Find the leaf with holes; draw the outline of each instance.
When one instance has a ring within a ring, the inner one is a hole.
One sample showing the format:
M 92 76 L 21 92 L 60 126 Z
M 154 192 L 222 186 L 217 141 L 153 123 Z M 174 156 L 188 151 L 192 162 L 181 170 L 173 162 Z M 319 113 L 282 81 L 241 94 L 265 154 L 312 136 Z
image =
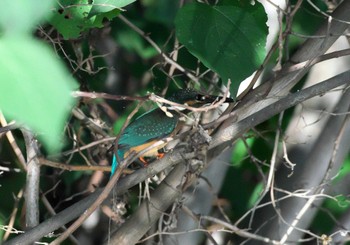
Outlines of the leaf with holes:
M 79 37 L 81 33 L 90 28 L 93 27 L 94 20 L 87 17 L 92 7 L 93 6 L 89 4 L 89 0 L 75 0 L 71 1 L 67 0 L 61 0 L 58 8 L 54 12 L 52 17 L 49 21 L 57 30 L 58 32 L 62 34 L 65 39 L 70 39 Z
M 60 6 L 54 12 L 52 17 L 49 21 L 63 36 L 66 39 L 71 39 L 78 38 L 83 32 L 88 30 L 92 28 L 100 28 L 104 26 L 103 23 L 104 19 L 111 20 L 120 14 L 122 8 L 136 0 L 94 0 L 91 4 L 91 0 L 60 0 Z

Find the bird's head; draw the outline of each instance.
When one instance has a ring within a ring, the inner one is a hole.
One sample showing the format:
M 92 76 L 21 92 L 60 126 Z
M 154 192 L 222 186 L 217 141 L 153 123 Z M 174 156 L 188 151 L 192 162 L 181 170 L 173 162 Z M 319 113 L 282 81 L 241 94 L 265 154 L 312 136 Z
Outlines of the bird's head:
M 186 104 L 189 106 L 195 107 L 199 107 L 203 105 L 213 103 L 213 102 L 221 100 L 223 97 L 220 96 L 208 95 L 192 89 L 187 88 L 185 89 L 181 89 L 172 94 L 171 96 L 167 98 L 169 100 L 179 104 Z M 225 98 L 225 102 L 231 103 L 229 102 L 234 102 L 234 99 L 230 98 Z M 180 108 L 176 108 L 180 110 L 182 109 Z

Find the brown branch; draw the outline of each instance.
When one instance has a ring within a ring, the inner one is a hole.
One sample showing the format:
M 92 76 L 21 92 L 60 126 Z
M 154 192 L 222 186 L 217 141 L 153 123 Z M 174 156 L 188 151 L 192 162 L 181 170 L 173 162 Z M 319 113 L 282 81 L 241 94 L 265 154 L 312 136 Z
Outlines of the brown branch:
M 82 166 L 70 165 L 62 163 L 55 162 L 48 160 L 44 158 L 39 158 L 39 163 L 42 165 L 69 171 L 98 171 L 109 172 L 111 171 L 111 167 L 109 166 Z M 126 169 L 122 172 L 125 174 L 130 174 L 134 172 L 134 171 L 127 169 Z
M 145 101 L 149 99 L 149 96 L 138 97 L 134 96 L 115 95 L 104 93 L 88 92 L 80 91 L 76 91 L 72 92 L 72 94 L 73 97 L 83 97 L 93 99 L 106 99 L 120 101 L 128 100 L 129 101 Z

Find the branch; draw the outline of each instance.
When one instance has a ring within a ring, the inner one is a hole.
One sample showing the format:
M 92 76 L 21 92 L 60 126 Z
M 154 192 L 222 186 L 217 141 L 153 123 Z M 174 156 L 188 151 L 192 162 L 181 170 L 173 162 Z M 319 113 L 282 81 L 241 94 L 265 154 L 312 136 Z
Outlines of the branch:
M 82 214 L 92 205 L 101 194 L 104 189 L 97 189 L 96 191 L 87 197 L 81 200 L 52 217 L 46 220 L 34 228 L 29 230 L 22 234 L 10 240 L 3 245 L 7 245 L 22 244 L 30 244 L 37 241 L 41 238 L 80 216 Z M 126 192 L 130 188 L 162 171 L 170 166 L 173 166 L 183 161 L 184 159 L 181 149 L 177 149 L 175 152 L 167 154 L 160 160 L 155 164 L 151 164 L 149 167 L 140 169 L 133 174 L 121 179 L 118 183 L 118 187 L 115 194 L 120 195 Z M 194 156 L 190 155 L 187 157 L 191 158 Z
M 246 117 L 252 114 L 277 100 L 281 97 L 289 93 L 290 89 L 296 85 L 300 80 L 309 70 L 314 59 L 316 59 L 321 55 L 323 55 L 338 38 L 349 26 L 345 23 L 334 20 L 330 22 L 326 21 L 314 34 L 314 35 L 327 37 L 323 39 L 307 39 L 304 43 L 293 56 L 288 63 L 285 64 L 277 75 L 277 79 L 264 83 L 250 93 L 245 96 L 237 107 L 236 110 L 237 119 L 228 120 L 223 127 L 227 127 L 231 125 L 236 121 Z M 350 1 L 343 1 L 333 13 L 332 15 L 334 19 L 340 19 L 346 21 L 350 21 L 350 15 L 347 13 L 350 8 Z M 303 68 L 293 72 L 289 72 L 289 68 L 293 66 L 294 64 L 303 62 L 307 61 Z M 266 91 L 269 91 L 268 99 L 264 100 L 267 96 Z M 222 132 L 222 136 L 225 137 L 226 132 Z
M 115 95 L 104 93 L 88 92 L 82 91 L 76 91 L 72 92 L 72 94 L 73 97 L 80 97 L 94 99 L 105 99 L 119 101 L 126 101 L 124 100 L 131 101 L 146 101 L 149 97 L 150 96 L 145 96 L 141 97 L 133 96 Z
M 27 170 L 26 189 L 25 193 L 26 209 L 26 227 L 29 228 L 36 227 L 39 223 L 39 194 L 40 172 L 40 164 L 38 158 L 39 152 L 39 148 L 36 140 L 32 132 L 26 129 L 22 129 L 23 134 L 26 146 L 27 156 Z
M 268 119 L 271 115 L 275 115 L 284 110 L 313 96 L 321 95 L 330 90 L 339 86 L 350 82 L 350 71 L 348 71 L 324 82 L 313 86 L 298 92 L 287 97 L 287 102 L 285 98 L 283 107 L 279 107 L 277 102 L 271 106 L 264 110 L 257 112 L 259 120 L 254 120 L 254 116 L 252 116 L 235 124 L 234 134 L 231 134 L 231 141 L 226 140 L 219 142 L 219 138 L 210 144 L 210 148 L 215 148 L 218 146 L 225 148 L 242 134 L 251 127 L 254 127 L 262 121 Z M 90 206 L 101 193 L 102 190 L 99 189 L 88 197 L 80 201 L 42 223 L 36 227 L 28 231 L 24 234 L 18 236 L 4 244 L 22 244 L 31 243 L 38 240 L 45 235 L 55 230 L 79 216 Z M 121 179 L 118 183 L 117 194 L 119 195 L 123 193 L 133 186 L 158 173 L 169 167 L 184 161 L 182 150 L 177 148 L 171 153 L 166 154 L 163 158 L 146 168 L 140 169 L 133 174 Z M 209 161 L 214 157 L 216 149 L 213 149 L 209 154 Z M 268 113 L 268 116 L 262 117 Z M 182 178 L 182 176 L 177 176 L 178 178 Z M 308 94 L 307 98 L 304 94 Z M 288 105 L 288 103 L 295 101 Z M 174 202 L 175 198 L 171 201 Z
M 327 189 L 327 185 L 322 185 L 328 183 L 332 177 L 338 173 L 342 164 L 348 153 L 350 142 L 350 130 L 349 115 L 330 117 L 319 138 L 316 140 L 314 145 L 303 165 L 299 167 L 298 174 L 293 175 L 293 177 L 283 181 L 285 185 L 289 186 L 298 183 L 298 187 L 312 190 L 312 194 L 316 195 L 323 192 Z M 310 200 L 306 204 L 303 200 L 297 199 L 292 202 L 288 201 L 283 204 L 283 210 L 288 210 L 288 214 L 284 213 L 284 218 L 288 224 L 282 225 L 277 221 L 272 223 L 270 227 L 276 227 L 277 222 L 282 236 L 281 242 L 288 240 L 297 240 L 303 235 L 296 231 L 300 229 L 305 229 L 311 221 L 316 213 L 317 209 L 311 209 L 310 205 L 318 205 L 323 199 L 315 203 L 315 200 Z M 348 112 L 350 105 L 350 90 L 346 90 L 336 107 L 336 113 Z M 283 186 L 280 182 L 278 186 Z
M 275 115 L 304 101 L 311 98 L 316 96 L 321 95 L 333 89 L 343 85 L 350 85 L 350 71 L 347 71 L 336 76 L 297 92 L 289 95 L 269 105 L 249 116 L 243 119 L 220 131 L 220 134 L 214 136 L 212 143 L 211 141 L 210 150 L 218 146 L 223 146 L 223 142 L 227 142 L 226 146 L 229 145 L 247 130 L 265 121 Z M 237 112 L 233 112 L 228 115 L 228 117 L 234 117 Z
M 125 18 L 125 17 L 121 15 L 117 16 L 127 25 L 136 32 L 144 38 L 154 49 L 163 57 L 166 62 L 170 64 L 177 69 L 182 72 L 188 77 L 192 80 L 198 82 L 198 78 L 194 75 L 186 70 L 185 68 L 181 66 L 175 61 L 166 55 L 154 41 L 149 37 L 140 29 L 135 25 Z
M 307 67 L 296 72 L 290 73 L 276 80 L 264 84 L 247 95 L 241 105 L 236 112 L 237 117 L 233 114 L 229 115 L 222 127 L 214 136 L 214 140 L 210 146 L 212 150 L 209 155 L 209 161 L 213 158 L 218 149 L 222 150 L 232 143 L 236 139 L 246 130 L 269 118 L 262 115 L 264 111 L 270 115 L 274 115 L 284 110 L 313 96 L 321 95 L 329 90 L 344 84 L 349 84 L 349 72 L 344 73 L 321 84 L 316 85 L 294 94 L 287 97 L 287 101 L 280 100 L 285 104 L 281 107 L 276 103 L 272 104 L 288 93 L 291 88 L 304 76 L 309 69 L 308 65 Z M 308 40 L 297 53 L 293 57 L 291 63 L 299 63 L 306 60 L 312 60 L 325 52 L 338 37 L 333 34 L 343 33 L 347 26 L 346 24 L 334 21 L 333 22 L 324 24 L 317 33 L 326 35 L 326 40 L 317 40 L 319 39 Z M 6 244 L 15 244 L 14 242 L 22 241 L 23 244 L 33 242 L 39 239 L 37 231 L 46 234 L 54 230 L 52 224 L 58 225 L 63 223 L 55 216 L 44 222 L 30 231 L 11 240 Z M 350 9 L 350 1 L 344 1 L 333 14 L 338 19 L 348 20 L 350 17 L 347 10 Z M 86 207 L 87 202 L 85 199 L 84 202 L 79 202 L 77 206 L 73 205 L 77 209 L 73 211 L 70 208 L 66 209 L 71 211 L 70 216 L 60 216 L 64 222 L 70 221 L 86 210 L 79 206 Z M 168 157 L 157 162 L 164 163 L 166 159 L 170 160 L 171 157 L 179 157 L 171 163 L 174 164 L 183 161 L 179 148 L 172 153 L 168 154 Z M 268 101 L 263 99 L 267 88 L 272 87 Z M 117 193 L 121 192 L 122 179 L 118 185 Z M 177 196 L 175 195 L 166 202 L 173 203 Z M 173 176 L 178 178 L 176 183 L 182 183 L 178 181 L 184 176 Z M 42 225 L 42 224 L 50 224 L 48 228 Z M 288 64 L 281 70 L 288 69 Z M 36 234 L 36 237 L 29 235 L 27 234 Z M 238 123 L 232 125 L 237 119 Z M 96 198 L 96 193 L 91 196 Z M 142 205 L 152 205 L 152 201 L 151 203 Z M 138 227 L 144 231 L 144 227 Z M 89 205 L 95 200 L 93 198 Z M 57 216 L 67 210 L 60 212 Z M 247 122 L 249 125 L 242 125 Z M 165 210 L 158 210 L 160 213 Z M 336 81 L 336 85 L 331 83 Z M 288 100 L 291 104 L 287 105 Z M 255 112 L 258 116 L 254 117 Z M 50 220 L 51 224 L 46 222 Z M 24 235 L 27 239 L 23 239 Z
M 16 128 L 17 128 L 18 125 L 16 123 L 14 124 L 7 124 L 7 122 L 4 116 L 0 110 L 0 122 L 3 127 L 1 129 L 5 130 L 4 131 L 0 130 L 0 136 L 2 132 L 5 132 L 6 132 L 6 135 L 7 138 L 21 165 L 24 170 L 26 170 L 27 166 L 26 167 L 26 162 L 22 153 L 18 146 L 14 137 L 11 131 L 9 131 L 7 132 L 5 131 L 10 130 L 12 130 Z
M 350 84 L 350 71 L 348 71 L 324 82 L 313 86 L 281 99 L 277 102 L 257 112 L 253 115 L 235 124 L 237 126 L 232 138 L 226 139 L 229 141 L 215 141 L 210 143 L 209 149 L 213 149 L 209 153 L 208 160 L 211 161 L 218 155 L 215 148 L 217 145 L 222 149 L 226 143 L 230 144 L 247 130 L 277 114 L 299 103 L 317 95 L 320 95 L 332 89 L 345 84 Z M 174 187 L 160 195 L 158 187 L 155 191 L 155 194 L 151 196 L 150 201 L 144 201 L 140 208 L 136 212 L 112 237 L 112 243 L 117 244 L 133 244 L 137 242 L 136 238 L 142 238 L 141 231 L 145 234 L 152 224 L 157 221 L 161 213 L 166 211 L 167 206 L 162 209 L 156 205 L 162 202 L 171 204 L 176 201 L 178 189 Z M 192 183 L 198 176 L 192 176 L 187 178 L 187 183 Z M 175 183 L 180 183 L 184 175 L 178 175 Z M 170 195 L 163 199 L 162 195 Z M 173 196 L 173 199 L 169 200 L 169 196 Z M 151 208 L 156 207 L 156 212 Z M 141 213 L 144 218 L 141 218 Z M 129 228 L 132 224 L 132 229 Z M 164 191 L 163 187 L 161 190 Z
M 137 210 L 121 227 L 116 233 L 114 233 L 110 240 L 107 244 L 133 244 L 137 243 L 140 239 L 151 227 L 159 218 L 164 211 L 178 198 L 182 195 L 182 185 L 185 179 L 184 177 L 186 170 L 186 164 L 178 164 L 167 176 L 157 188 L 151 195 L 149 203 L 148 201 L 143 202 Z

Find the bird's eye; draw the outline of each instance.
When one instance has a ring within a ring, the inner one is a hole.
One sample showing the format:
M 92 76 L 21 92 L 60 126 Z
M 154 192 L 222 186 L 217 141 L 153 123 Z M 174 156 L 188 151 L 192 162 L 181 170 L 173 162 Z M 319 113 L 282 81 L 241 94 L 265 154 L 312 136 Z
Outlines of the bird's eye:
M 198 94 L 196 96 L 196 100 L 199 101 L 205 101 L 206 97 L 204 95 Z

